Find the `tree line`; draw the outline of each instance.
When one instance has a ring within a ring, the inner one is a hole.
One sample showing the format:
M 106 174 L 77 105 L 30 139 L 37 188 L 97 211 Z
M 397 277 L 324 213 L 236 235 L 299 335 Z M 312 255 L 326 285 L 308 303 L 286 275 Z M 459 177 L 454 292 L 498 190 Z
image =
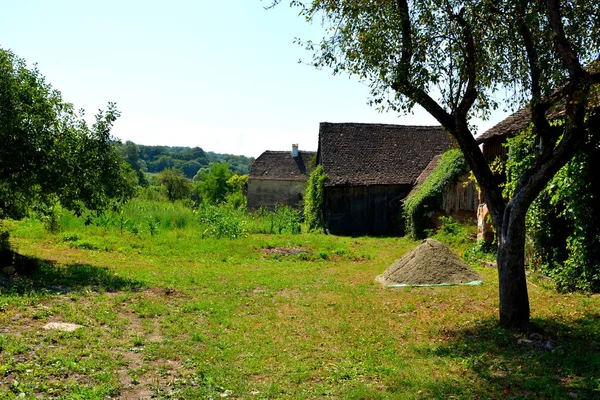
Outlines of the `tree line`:
M 143 181 L 143 173 L 159 173 L 167 169 L 174 169 L 181 170 L 187 179 L 192 179 L 203 169 L 207 169 L 211 163 L 227 163 L 232 173 L 243 175 L 248 174 L 254 159 L 253 157 L 248 157 L 241 155 L 224 154 L 211 152 L 205 152 L 201 147 L 161 146 L 150 146 L 138 144 L 131 141 L 127 141 L 124 143 L 120 144 L 119 152 L 131 167 L 138 175 L 140 181 Z

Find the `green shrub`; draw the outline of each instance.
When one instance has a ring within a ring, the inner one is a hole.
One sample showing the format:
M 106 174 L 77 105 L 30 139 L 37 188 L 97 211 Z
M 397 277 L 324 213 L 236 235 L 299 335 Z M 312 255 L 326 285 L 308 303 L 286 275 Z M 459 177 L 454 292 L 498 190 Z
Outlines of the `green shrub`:
M 318 165 L 311 173 L 308 179 L 306 189 L 304 201 L 304 217 L 309 231 L 323 229 L 324 223 L 322 216 L 322 211 L 324 200 L 324 184 L 327 176 L 324 172 L 322 165 Z
M 271 231 L 268 233 L 280 234 L 284 233 L 295 234 L 301 233 L 301 217 L 298 211 L 286 205 L 277 205 L 274 212 L 270 215 L 271 221 Z
M 478 241 L 474 246 L 467 249 L 463 254 L 463 259 L 468 262 L 473 262 L 482 260 L 492 262 L 496 261 L 497 251 L 497 245 L 494 243 L 489 243 L 485 241 Z
M 203 232 L 203 236 L 210 236 L 218 238 L 223 238 L 236 239 L 246 237 L 248 233 L 245 227 L 246 223 L 235 210 L 224 205 L 214 205 L 204 204 L 199 207 L 198 212 L 199 218 L 201 223 L 206 226 Z
M 449 216 L 440 216 L 439 218 L 440 226 L 438 230 L 440 233 L 449 235 L 456 234 L 459 232 L 460 228 L 460 224 L 451 217 Z
M 588 116 L 588 136 L 586 145 L 558 172 L 534 201 L 529 208 L 526 219 L 529 239 L 528 256 L 530 266 L 553 278 L 559 290 L 568 291 L 600 292 L 600 206 L 600 176 L 598 172 L 600 168 L 600 115 L 597 109 Z M 533 156 L 536 143 L 531 128 L 507 141 L 509 157 L 506 163 L 507 182 L 504 195 L 510 198 L 518 182 L 518 178 L 535 160 Z
M 37 216 L 42 222 L 45 228 L 48 232 L 55 233 L 59 232 L 61 227 L 61 223 L 62 207 L 57 203 L 52 204 L 54 205 L 42 204 L 38 205 L 34 207 L 35 212 Z
M 456 221 L 451 217 L 440 217 L 441 224 L 435 233 L 431 232 L 428 236 L 440 241 L 450 247 L 461 249 L 465 249 L 465 250 L 473 245 L 476 235 L 476 226 L 471 223 L 460 223 Z

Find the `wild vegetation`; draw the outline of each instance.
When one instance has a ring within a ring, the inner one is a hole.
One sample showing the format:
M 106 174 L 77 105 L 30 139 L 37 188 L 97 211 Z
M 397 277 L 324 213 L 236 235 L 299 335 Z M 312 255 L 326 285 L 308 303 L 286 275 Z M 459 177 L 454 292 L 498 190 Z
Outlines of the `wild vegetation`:
M 425 180 L 418 189 L 403 201 L 403 219 L 405 222 L 405 230 L 406 234 L 414 238 L 422 238 L 426 235 L 425 228 L 427 210 L 438 209 L 441 197 L 447 186 L 451 184 L 456 183 L 461 175 L 466 173 L 468 169 L 465 159 L 460 150 L 454 149 L 443 154 L 438 165 L 435 169 Z
M 418 243 L 408 238 L 347 238 L 317 233 L 293 234 L 269 214 L 249 216 L 225 205 L 193 209 L 183 202 L 136 200 L 127 203 L 120 212 L 109 212 L 89 225 L 65 210 L 58 210 L 58 231 L 52 234 L 37 217 L 8 223 L 14 247 L 23 255 L 38 261 L 37 273 L 0 279 L 0 398 L 27 397 L 103 399 L 107 397 L 182 399 L 207 398 L 407 398 L 594 398 L 600 394 L 599 367 L 600 297 L 556 293 L 549 281 L 532 275 L 528 283 L 532 298 L 540 304 L 533 316 L 534 326 L 521 332 L 497 327 L 497 271 L 472 264 L 483 277 L 484 285 L 390 290 L 376 285 L 373 278 Z M 463 255 L 473 246 L 473 229 L 448 221 L 435 236 Z M 69 322 L 83 326 L 72 333 L 41 329 L 49 322 Z M 232 220 L 239 221 L 237 228 L 230 228 Z
M 307 181 L 305 198 L 304 201 L 304 217 L 309 230 L 313 231 L 315 230 L 324 229 L 323 213 L 324 191 L 324 184 L 327 177 L 323 169 L 322 164 L 314 167 L 311 172 Z
M 600 176 L 598 175 L 600 158 L 600 133 L 597 127 L 592 127 L 585 147 L 566 165 L 553 178 L 532 204 L 527 216 L 528 236 L 531 242 L 529 253 L 530 267 L 539 270 L 553 278 L 559 289 L 567 291 L 578 290 L 593 292 L 600 292 L 600 207 Z M 533 162 L 531 148 L 536 145 L 530 128 L 520 135 L 508 140 L 507 146 L 509 153 L 505 171 L 507 178 L 505 194 L 508 198 L 512 195 L 519 172 Z M 557 120 L 557 124 L 565 122 Z

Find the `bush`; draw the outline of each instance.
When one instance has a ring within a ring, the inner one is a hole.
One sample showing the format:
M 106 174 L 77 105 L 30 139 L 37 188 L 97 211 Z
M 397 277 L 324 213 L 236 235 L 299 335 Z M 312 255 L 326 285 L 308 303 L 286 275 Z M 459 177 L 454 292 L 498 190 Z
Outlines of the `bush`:
M 318 165 L 311 173 L 308 179 L 304 201 L 304 218 L 310 232 L 311 231 L 321 229 L 324 227 L 324 222 L 322 216 L 322 211 L 324 200 L 324 184 L 327 176 L 324 172 L 322 165 Z
M 192 188 L 192 184 L 184 175 L 180 170 L 168 168 L 159 173 L 159 182 L 165 187 L 167 196 L 170 201 L 182 200 L 190 196 Z
M 271 222 L 271 228 L 269 233 L 276 234 L 288 233 L 291 234 L 297 234 L 301 233 L 301 217 L 298 211 L 286 205 L 277 205 L 274 212 L 270 214 Z
M 301 233 L 301 226 L 302 218 L 299 211 L 286 205 L 277 205 L 273 211 L 263 207 L 259 208 L 256 212 L 250 215 L 250 223 L 248 227 L 251 233 L 276 234 L 297 234 Z
M 207 226 L 202 235 L 220 238 L 225 237 L 231 239 L 236 239 L 244 237 L 247 237 L 248 233 L 246 227 L 245 229 L 246 222 L 239 217 L 239 213 L 232 209 L 222 205 L 219 206 L 215 205 L 204 204 L 199 207 L 198 211 L 199 219 L 202 224 Z

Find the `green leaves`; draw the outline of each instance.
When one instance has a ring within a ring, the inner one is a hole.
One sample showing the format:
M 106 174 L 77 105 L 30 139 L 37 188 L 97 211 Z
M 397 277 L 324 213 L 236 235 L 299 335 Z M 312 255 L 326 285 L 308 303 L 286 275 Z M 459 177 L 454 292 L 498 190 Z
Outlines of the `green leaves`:
M 230 191 L 231 187 L 229 180 L 233 175 L 227 163 L 213 163 L 208 167 L 210 168 L 199 171 L 197 179 L 198 181 L 197 186 L 200 192 L 203 201 L 209 204 L 216 204 L 224 201 L 227 194 Z
M 324 199 L 324 184 L 327 176 L 324 172 L 322 165 L 319 165 L 314 168 L 309 177 L 307 183 L 304 202 L 304 218 L 309 230 L 317 230 L 323 228 L 323 223 L 322 214 Z
M 191 182 L 185 177 L 182 171 L 176 169 L 168 168 L 159 173 L 159 182 L 166 189 L 167 198 L 171 201 L 182 200 L 188 198 L 191 192 L 192 186 Z
M 115 141 L 110 134 L 113 124 L 120 114 L 114 103 L 109 103 L 106 111 L 99 111 L 94 124 L 90 128 L 82 117 L 82 112 L 78 115 L 71 104 L 64 102 L 59 91 L 52 88 L 36 68 L 28 69 L 24 60 L 19 58 L 9 51 L 0 49 L 0 146 L 0 218 L 21 218 L 34 206 L 52 206 L 58 200 L 63 206 L 80 214 L 86 211 L 99 212 L 108 206 L 114 198 L 123 199 L 132 196 L 132 188 L 125 178 L 125 168 L 115 149 Z
M 597 176 L 597 172 L 600 168 L 600 134 L 591 115 L 587 123 L 589 136 L 585 148 L 580 152 L 556 174 L 532 204 L 527 215 L 527 227 L 531 239 L 530 254 L 530 261 L 533 267 L 552 277 L 558 289 L 566 291 L 580 290 L 596 292 L 600 291 L 600 212 L 598 205 L 600 199 L 600 180 Z M 505 196 L 511 196 L 523 172 L 531 166 L 535 159 L 535 137 L 529 128 L 508 141 L 509 157 L 506 163 L 507 181 L 505 188 Z
M 405 229 L 407 234 L 412 237 L 418 239 L 423 238 L 425 231 L 425 222 L 426 218 L 425 214 L 430 210 L 430 206 L 435 209 L 444 191 L 449 184 L 456 182 L 460 175 L 467 172 L 468 168 L 464 157 L 460 151 L 455 149 L 446 152 L 442 156 L 438 165 L 430 175 L 425 180 L 417 190 L 404 200 L 403 205 L 403 211 L 405 222 Z

